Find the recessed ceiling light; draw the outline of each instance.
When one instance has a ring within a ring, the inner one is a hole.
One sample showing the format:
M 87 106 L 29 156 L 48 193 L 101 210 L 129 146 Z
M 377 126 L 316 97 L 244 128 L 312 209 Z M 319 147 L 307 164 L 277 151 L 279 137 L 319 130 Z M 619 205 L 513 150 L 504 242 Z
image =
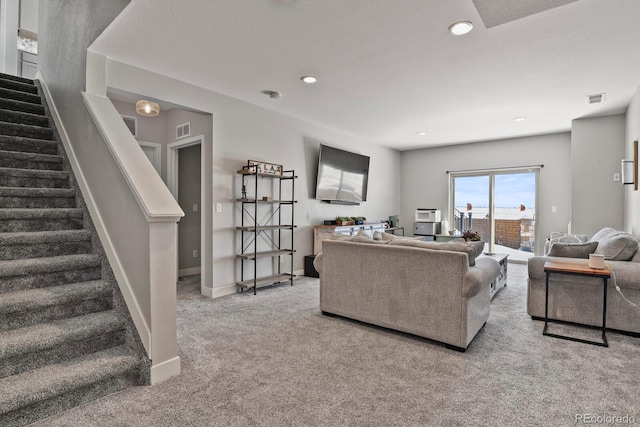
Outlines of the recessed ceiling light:
M 419 131 L 421 132 L 417 132 L 417 135 L 420 136 L 424 136 L 428 133 L 424 131 Z
M 517 117 L 513 119 L 514 121 L 519 122 L 526 120 L 526 118 L 524 117 Z
M 468 21 L 460 21 L 452 24 L 449 28 L 448 31 L 454 35 L 463 35 L 468 33 L 473 29 L 473 25 L 472 22 Z
M 317 78 L 313 76 L 304 76 L 300 79 L 305 83 L 312 84 L 317 82 Z

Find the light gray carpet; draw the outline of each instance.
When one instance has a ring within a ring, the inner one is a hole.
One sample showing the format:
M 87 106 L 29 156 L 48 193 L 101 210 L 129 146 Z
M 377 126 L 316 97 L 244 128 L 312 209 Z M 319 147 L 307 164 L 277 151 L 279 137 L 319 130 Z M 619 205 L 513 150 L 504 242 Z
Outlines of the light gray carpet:
M 179 343 L 183 374 L 156 386 L 131 388 L 38 423 L 43 426 L 219 426 L 347 425 L 456 426 L 575 425 L 576 413 L 616 416 L 632 415 L 639 422 L 638 404 L 640 385 L 640 339 L 609 332 L 609 349 L 542 336 L 542 322 L 531 320 L 526 313 L 526 265 L 509 264 L 509 286 L 501 290 L 492 301 L 490 319 L 464 354 L 455 352 L 432 342 L 342 319 L 322 316 L 318 308 L 318 279 L 298 279 L 294 285 L 260 289 L 256 297 L 249 292 L 214 300 L 199 297 L 188 280 L 180 285 L 178 307 Z

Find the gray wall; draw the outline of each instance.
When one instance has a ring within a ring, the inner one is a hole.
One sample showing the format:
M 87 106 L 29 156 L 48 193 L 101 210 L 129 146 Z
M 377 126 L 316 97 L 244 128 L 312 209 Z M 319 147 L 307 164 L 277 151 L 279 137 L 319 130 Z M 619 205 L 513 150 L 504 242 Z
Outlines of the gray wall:
M 92 165 L 84 170 L 86 180 L 93 193 L 95 201 L 113 242 L 127 242 L 116 248 L 125 271 L 129 272 L 129 282 L 148 284 L 150 279 L 149 270 L 139 267 L 149 264 L 149 225 L 127 183 L 97 129 L 84 104 L 81 93 L 85 86 L 85 75 L 86 49 L 92 42 L 129 2 L 128 0 L 117 0 L 106 2 L 99 0 L 48 0 L 40 2 L 39 25 L 39 47 L 40 71 L 50 90 L 58 112 L 81 165 Z M 148 285 L 133 288 L 142 312 L 149 316 L 145 320 L 150 324 L 151 303 Z
M 571 223 L 571 232 L 576 233 L 591 235 L 606 226 L 622 229 L 624 221 L 624 189 L 620 182 L 613 182 L 613 174 L 620 172 L 622 166 L 620 162 L 624 155 L 625 123 L 625 115 L 614 115 L 610 116 L 573 120 L 572 124 L 571 143 L 571 163 L 573 187 L 572 192 Z
M 624 145 L 624 159 L 633 159 L 632 142 L 640 139 L 640 85 L 635 93 L 627 111 L 626 118 L 626 125 Z M 624 198 L 625 216 L 624 227 L 626 231 L 632 233 L 635 237 L 640 238 L 640 190 L 634 190 L 632 185 L 626 185 L 624 189 Z
M 179 259 L 178 268 L 181 270 L 200 267 L 200 254 L 193 258 L 193 250 L 201 251 L 201 190 L 201 149 L 200 144 L 179 149 L 178 156 L 179 183 L 178 188 L 178 203 L 185 213 L 178 225 L 178 247 Z M 198 204 L 198 210 L 193 212 L 193 204 Z
M 545 164 L 540 173 L 540 178 L 538 191 L 537 224 L 538 239 L 543 239 L 552 231 L 566 231 L 570 219 L 571 197 L 571 138 L 569 132 L 545 135 L 461 145 L 448 146 L 402 152 L 401 191 L 402 204 L 400 223 L 411 231 L 415 209 L 419 207 L 440 208 L 445 218 L 449 216 L 449 176 L 446 171 L 501 168 L 530 165 Z M 552 213 L 552 206 L 557 206 L 557 213 Z

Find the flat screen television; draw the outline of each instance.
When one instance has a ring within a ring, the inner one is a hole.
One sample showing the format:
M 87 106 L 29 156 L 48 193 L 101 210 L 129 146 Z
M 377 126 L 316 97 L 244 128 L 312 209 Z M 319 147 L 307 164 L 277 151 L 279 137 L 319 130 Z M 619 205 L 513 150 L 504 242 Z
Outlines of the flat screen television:
M 370 157 L 358 154 L 321 144 L 318 166 L 316 193 L 316 199 L 329 202 L 338 203 L 355 204 L 366 201 L 369 169 Z

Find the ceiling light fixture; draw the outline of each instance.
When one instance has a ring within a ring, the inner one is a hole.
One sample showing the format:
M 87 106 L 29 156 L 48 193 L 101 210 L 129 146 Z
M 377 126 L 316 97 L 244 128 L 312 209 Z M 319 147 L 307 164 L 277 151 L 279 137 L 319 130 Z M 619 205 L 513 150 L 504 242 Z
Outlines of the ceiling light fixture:
M 420 136 L 424 136 L 428 133 L 424 131 L 419 131 L 421 132 L 417 132 L 417 135 Z
M 315 83 L 317 82 L 317 78 L 313 76 L 304 76 L 300 78 L 304 83 L 311 84 Z
M 468 21 L 460 21 L 452 24 L 448 29 L 451 34 L 456 35 L 463 35 L 468 33 L 473 29 L 473 25 L 472 22 Z
M 514 121 L 519 122 L 526 120 L 526 118 L 524 117 L 517 117 L 513 119 Z
M 140 115 L 148 117 L 154 117 L 159 115 L 160 109 L 158 104 L 154 102 L 145 100 L 140 100 L 136 102 L 136 112 Z

